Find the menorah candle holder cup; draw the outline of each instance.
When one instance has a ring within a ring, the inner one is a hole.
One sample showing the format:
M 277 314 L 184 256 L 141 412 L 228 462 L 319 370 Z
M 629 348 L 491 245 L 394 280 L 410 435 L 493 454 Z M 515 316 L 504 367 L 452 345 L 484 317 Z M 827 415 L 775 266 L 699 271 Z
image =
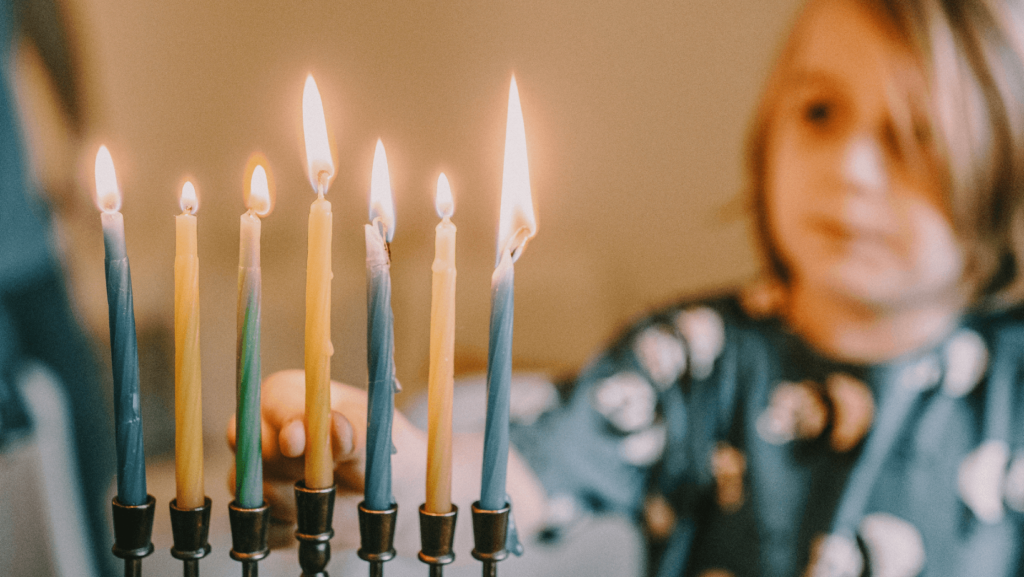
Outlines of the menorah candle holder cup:
M 418 555 L 421 561 L 430 565 L 430 577 L 440 577 L 443 573 L 443 566 L 452 563 L 456 557 L 453 548 L 454 534 L 458 511 L 458 507 L 452 504 L 450 513 L 431 513 L 426 510 L 426 505 L 422 504 L 419 509 L 421 550 Z
M 268 541 L 267 537 L 269 522 L 269 507 L 265 502 L 262 506 L 255 508 L 244 508 L 238 505 L 236 500 L 229 503 L 229 518 L 232 536 L 232 548 L 230 552 L 231 558 L 242 563 L 243 577 L 258 577 L 258 562 L 266 557 L 269 553 Z
M 364 502 L 359 503 L 358 510 L 361 542 L 361 546 L 357 553 L 359 557 L 370 564 L 370 577 L 379 577 L 383 576 L 383 564 L 393 558 L 396 553 L 393 545 L 398 507 L 396 503 L 386 510 L 378 511 L 367 509 Z
M 505 559 L 509 555 L 506 546 L 510 508 L 508 504 L 503 508 L 496 510 L 481 509 L 478 501 L 472 504 L 472 517 L 475 547 L 472 551 L 472 556 L 483 563 L 483 577 L 495 577 L 497 573 L 497 563 Z
M 113 522 L 115 541 L 111 552 L 116 556 L 125 560 L 125 577 L 140 577 L 142 573 L 141 568 L 141 560 L 155 551 L 151 540 L 155 509 L 155 497 L 147 495 L 146 504 L 134 506 L 121 504 L 115 496 L 112 502 Z
M 212 503 L 210 497 L 204 497 L 204 505 L 191 509 L 183 509 L 178 507 L 176 498 L 169 503 L 173 541 L 174 545 L 171 549 L 171 555 L 183 562 L 183 577 L 199 577 L 199 560 L 210 553 L 211 547 L 208 541 L 210 519 Z
M 311 489 L 306 487 L 304 481 L 300 480 L 294 486 L 297 510 L 297 530 L 295 535 L 299 543 L 299 560 L 303 577 L 327 577 L 326 567 L 331 558 L 330 539 L 335 535 L 332 526 L 335 498 L 335 486 L 323 489 Z

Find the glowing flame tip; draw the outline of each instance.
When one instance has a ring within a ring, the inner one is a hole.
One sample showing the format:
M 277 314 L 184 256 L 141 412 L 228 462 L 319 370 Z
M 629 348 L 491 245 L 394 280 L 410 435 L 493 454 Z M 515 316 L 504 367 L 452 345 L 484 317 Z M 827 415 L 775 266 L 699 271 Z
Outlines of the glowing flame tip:
M 270 198 L 268 177 L 265 168 L 261 165 L 257 165 L 253 171 L 250 186 L 250 192 L 246 200 L 246 206 L 258 215 L 262 217 L 270 213 Z
M 446 175 L 442 172 L 438 178 L 436 195 L 435 200 L 435 206 L 438 216 L 442 218 L 450 218 L 454 212 L 454 204 L 450 184 Z
M 504 250 L 510 250 L 514 258 L 518 258 L 527 241 L 536 234 L 537 226 L 530 183 L 524 122 L 516 80 L 513 74 L 510 87 L 505 146 L 498 242 L 497 250 L 499 260 Z
M 120 210 L 121 204 L 121 196 L 118 186 L 112 158 L 107 146 L 101 145 L 96 155 L 95 168 L 96 202 L 98 207 L 105 212 L 116 212 Z
M 198 198 L 195 187 L 191 181 L 186 181 L 183 186 L 179 200 L 179 204 L 183 213 L 196 214 L 199 205 Z
M 306 79 L 303 92 L 303 127 L 306 151 L 307 167 L 308 176 L 315 192 L 326 192 L 327 186 L 334 175 L 334 165 L 328 135 L 322 100 L 315 81 L 310 73 Z
M 386 239 L 389 243 L 393 239 L 395 226 L 395 216 L 390 179 L 386 155 L 382 141 L 378 139 L 375 150 L 372 167 L 370 197 L 369 218 L 372 223 L 377 217 L 382 220 L 386 230 Z

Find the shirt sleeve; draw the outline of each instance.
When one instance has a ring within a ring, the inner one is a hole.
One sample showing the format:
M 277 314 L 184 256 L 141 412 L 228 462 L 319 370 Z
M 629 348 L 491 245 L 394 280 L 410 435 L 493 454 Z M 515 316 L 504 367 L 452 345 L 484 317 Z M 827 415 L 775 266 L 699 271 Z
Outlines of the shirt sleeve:
M 685 440 L 688 410 L 694 411 L 686 391 L 692 381 L 707 379 L 714 371 L 725 342 L 723 317 L 710 306 L 675 307 L 646 318 L 632 326 L 574 378 L 559 386 L 559 402 L 528 424 L 513 422 L 512 441 L 540 478 L 549 495 L 549 523 L 554 531 L 586 512 L 615 512 L 634 516 L 641 510 L 651 471 L 660 465 L 671 443 L 674 461 L 685 460 L 687 451 L 677 451 L 675 445 Z

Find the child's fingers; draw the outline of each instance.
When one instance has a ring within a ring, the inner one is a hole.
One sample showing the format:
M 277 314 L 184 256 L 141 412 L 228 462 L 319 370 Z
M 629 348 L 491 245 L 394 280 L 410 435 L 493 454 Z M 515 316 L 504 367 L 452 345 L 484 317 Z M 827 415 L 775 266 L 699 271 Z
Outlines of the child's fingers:
M 332 451 L 335 464 L 352 458 L 354 446 L 354 431 L 349 421 L 341 414 L 337 412 L 331 412 L 331 429 Z M 278 435 L 278 445 L 281 455 L 288 458 L 297 458 L 303 456 L 306 436 L 303 422 L 299 420 L 292 420 L 283 426 Z
M 286 424 L 296 419 L 300 420 L 304 417 L 305 409 L 305 375 L 303 370 L 288 370 L 274 373 L 265 378 L 262 384 L 261 407 L 262 416 L 271 426 L 275 430 L 280 430 Z
M 334 465 L 354 458 L 354 431 L 352 425 L 344 415 L 335 411 L 331 411 L 331 430 Z
M 305 446 L 305 429 L 302 420 L 297 419 L 289 422 L 282 427 L 278 436 L 278 443 L 281 453 L 284 457 L 293 458 L 301 457 L 303 455 Z
M 269 423 L 265 419 L 261 419 L 261 451 L 264 461 L 272 461 L 280 455 L 278 444 L 278 439 Z
M 236 449 L 236 418 L 233 414 L 229 420 L 227 430 L 227 441 L 230 449 L 233 451 Z
M 229 467 L 229 472 L 227 477 L 228 489 L 229 493 L 234 497 L 236 485 L 235 481 L 236 477 L 236 472 L 235 467 Z

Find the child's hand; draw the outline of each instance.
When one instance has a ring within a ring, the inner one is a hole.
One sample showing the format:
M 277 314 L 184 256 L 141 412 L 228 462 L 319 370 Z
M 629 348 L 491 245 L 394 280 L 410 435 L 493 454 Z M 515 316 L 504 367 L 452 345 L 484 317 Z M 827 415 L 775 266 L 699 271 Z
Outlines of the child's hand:
M 305 429 L 303 420 L 305 408 L 305 376 L 302 370 L 289 370 L 272 374 L 263 381 L 261 399 L 262 425 L 262 451 L 264 462 L 264 498 L 271 507 L 271 515 L 275 520 L 293 523 L 296 517 L 293 485 L 304 476 Z M 362 496 L 365 467 L 365 450 L 367 397 L 364 391 L 336 382 L 331 382 L 331 438 L 335 475 L 338 491 L 335 509 L 335 527 L 339 535 L 358 536 L 356 510 Z M 401 501 L 404 493 L 417 489 L 422 493 L 422 475 L 417 475 L 416 470 L 424 467 L 400 467 L 400 456 L 424 455 L 422 433 L 410 425 L 400 413 L 396 412 L 393 427 L 393 440 L 400 453 L 395 455 L 394 488 L 396 500 Z M 228 425 L 227 438 L 233 451 L 235 445 L 235 421 L 233 417 Z M 235 487 L 233 466 L 229 475 L 229 488 L 233 492 Z

